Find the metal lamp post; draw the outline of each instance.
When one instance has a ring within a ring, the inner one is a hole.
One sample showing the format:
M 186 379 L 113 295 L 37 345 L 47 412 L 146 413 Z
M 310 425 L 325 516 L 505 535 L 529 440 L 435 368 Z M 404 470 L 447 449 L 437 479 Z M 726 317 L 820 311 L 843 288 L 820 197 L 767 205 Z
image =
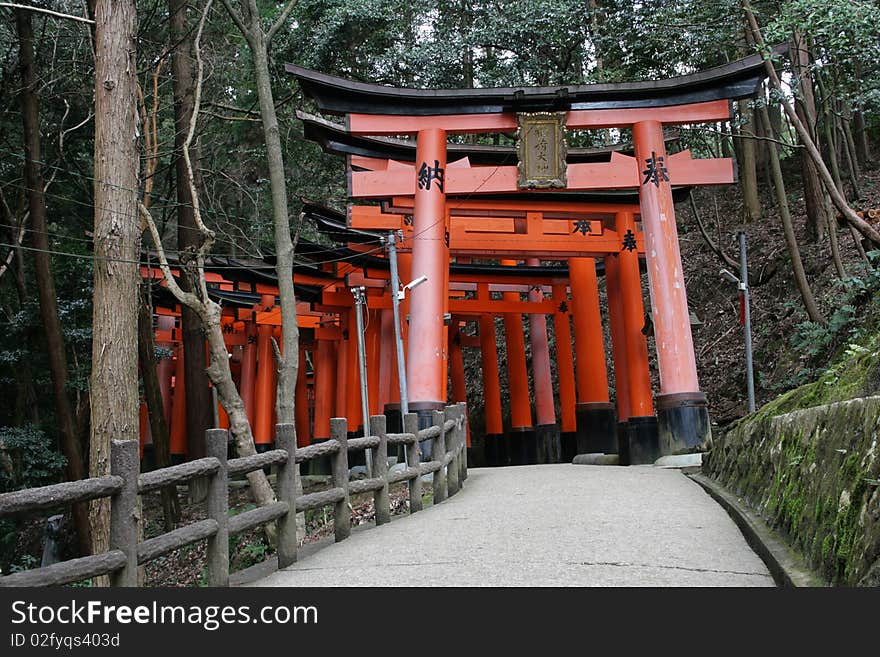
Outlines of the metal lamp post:
M 750 292 L 748 282 L 748 276 L 745 231 L 740 231 L 738 235 L 740 248 L 740 278 L 736 276 L 726 269 L 722 269 L 720 273 L 723 278 L 737 285 L 742 296 L 743 308 L 743 317 L 745 340 L 746 373 L 748 396 L 748 409 L 750 414 L 756 411 L 753 363 L 753 350 L 751 330 L 750 303 Z

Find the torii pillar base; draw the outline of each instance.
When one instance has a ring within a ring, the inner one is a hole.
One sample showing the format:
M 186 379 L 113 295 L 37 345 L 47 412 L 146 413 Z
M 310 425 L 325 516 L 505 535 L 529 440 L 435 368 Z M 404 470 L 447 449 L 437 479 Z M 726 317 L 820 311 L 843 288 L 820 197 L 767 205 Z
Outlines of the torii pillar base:
M 416 413 L 418 417 L 418 426 L 419 430 L 431 427 L 433 424 L 433 411 L 442 411 L 445 407 L 444 402 L 412 402 L 409 404 L 410 412 Z M 424 462 L 432 460 L 433 438 L 420 443 L 420 457 L 422 462 Z
M 539 425 L 535 427 L 535 431 L 537 446 L 537 463 L 542 464 L 556 463 L 560 462 L 560 434 L 559 425 L 555 424 Z
M 507 445 L 507 440 L 503 434 L 486 434 L 484 437 L 484 456 L 485 462 L 488 467 L 498 467 L 508 465 L 509 459 Z
M 575 432 L 561 432 L 560 437 L 560 462 L 565 463 L 571 463 L 578 452 L 577 446 L 578 434 Z
M 477 436 L 472 434 L 471 441 L 471 445 L 467 447 L 467 462 L 470 467 L 485 467 L 489 464 L 486 461 L 486 455 L 485 436 Z
M 534 429 L 530 427 L 513 427 L 508 431 L 506 439 L 508 464 L 513 466 L 518 465 L 537 464 L 537 437 Z
M 387 433 L 403 433 L 403 419 L 400 403 L 390 403 L 384 405 L 383 412 L 386 418 L 386 429 Z M 405 460 L 403 455 L 405 448 L 404 444 L 396 446 L 389 446 L 388 456 L 397 458 L 397 463 L 401 463 Z
M 619 450 L 619 465 L 627 465 L 652 464 L 660 455 L 657 418 L 653 416 L 631 417 L 624 424 L 624 430 L 620 437 Z
M 576 410 L 577 426 L 577 454 L 598 453 L 613 454 L 618 452 L 616 412 L 613 404 L 606 402 L 583 402 L 577 404 Z
M 656 401 L 659 430 L 659 449 L 661 455 L 678 454 L 707 451 L 711 445 L 711 430 L 706 395 L 701 392 L 687 392 L 656 396 Z
M 326 455 L 307 461 L 306 474 L 311 475 L 317 475 L 324 476 L 332 474 L 332 470 L 331 455 Z M 329 438 L 312 438 L 309 443 L 313 445 L 324 442 Z

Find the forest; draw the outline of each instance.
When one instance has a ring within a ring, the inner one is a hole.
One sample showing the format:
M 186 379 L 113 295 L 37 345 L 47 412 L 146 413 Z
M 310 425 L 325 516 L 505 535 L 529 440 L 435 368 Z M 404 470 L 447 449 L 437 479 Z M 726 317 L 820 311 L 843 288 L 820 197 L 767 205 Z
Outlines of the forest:
M 213 424 L 210 380 L 229 414 L 239 455 L 253 453 L 251 431 L 235 391 L 223 387 L 229 368 L 219 329 L 219 306 L 209 299 L 199 275 L 207 258 L 225 257 L 264 261 L 291 285 L 280 290 L 284 337 L 278 352 L 277 420 L 292 422 L 298 368 L 296 314 L 292 275 L 299 238 L 333 245 L 300 215 L 304 202 L 344 211 L 348 201 L 344 162 L 305 138 L 298 112 L 319 113 L 284 67 L 289 63 L 357 81 L 426 89 L 546 86 L 661 80 L 715 67 L 757 52 L 766 56 L 770 75 L 759 99 L 736 102 L 731 122 L 679 127 L 668 143 L 670 151 L 690 149 L 695 157 L 736 157 L 738 183 L 726 189 L 700 188 L 677 208 L 690 307 L 702 325 L 695 334 L 698 367 L 718 430 L 747 413 L 736 289 L 717 275 L 720 268 L 739 271 L 738 230 L 748 234 L 759 406 L 806 383 L 823 382 L 812 403 L 848 394 L 878 394 L 880 376 L 847 384 L 845 358 L 880 361 L 880 175 L 876 147 L 880 131 L 880 3 L 872 0 L 438 0 L 431 7 L 398 0 L 36 0 L 0 4 L 0 386 L 0 493 L 109 473 L 110 438 L 138 438 L 140 404 L 152 384 L 139 374 L 170 355 L 151 343 L 151 287 L 141 284 L 140 264 L 177 263 L 186 273 L 172 292 L 182 304 L 182 344 L 210 346 L 186 351 L 187 430 L 191 454 L 204 453 L 199 437 Z M 104 550 L 108 541 L 109 505 L 75 505 L 65 548 L 72 557 Z M 41 532 L 4 519 L 0 521 L 0 566 L 5 573 L 37 565 Z M 573 130 L 568 145 L 582 147 L 631 146 L 629 130 Z M 477 354 L 465 360 L 469 411 L 478 425 L 483 405 Z M 266 504 L 275 494 L 258 471 L 250 480 L 255 504 Z M 514 134 L 485 138 L 496 145 L 515 145 Z M 165 506 L 165 522 L 181 512 Z M 151 416 L 154 437 L 164 431 Z

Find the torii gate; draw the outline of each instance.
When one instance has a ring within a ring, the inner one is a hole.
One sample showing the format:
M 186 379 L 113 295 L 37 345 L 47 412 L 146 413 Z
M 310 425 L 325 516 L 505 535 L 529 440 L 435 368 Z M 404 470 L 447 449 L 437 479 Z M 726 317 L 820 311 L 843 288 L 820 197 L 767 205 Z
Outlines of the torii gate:
M 505 201 L 457 198 L 448 218 L 450 255 L 460 256 L 533 257 L 529 264 L 538 265 L 536 256 L 569 260 L 577 358 L 577 441 L 563 440 L 563 459 L 569 461 L 577 453 L 622 451 L 624 463 L 642 460 L 640 450 L 657 444 L 657 424 L 654 416 L 645 340 L 641 330 L 644 324 L 638 256 L 644 255 L 644 239 L 635 222 L 638 205 L 621 198 L 612 203 L 609 199 L 561 202 L 553 200 Z M 527 383 L 519 381 L 526 378 L 521 326 L 516 316 L 505 315 L 514 428 L 531 432 Z M 612 343 L 618 402 L 617 422 L 609 397 L 596 272 L 595 258 L 602 258 L 610 287 Z M 406 215 L 385 213 L 375 206 L 354 206 L 349 209 L 352 228 L 374 230 L 403 229 L 402 250 L 413 241 L 413 228 Z M 536 388 L 536 412 L 552 418 L 552 396 L 544 401 Z M 556 344 L 570 344 L 569 327 L 557 314 L 555 326 L 561 335 Z M 387 209 L 397 213 L 412 212 L 411 200 L 395 198 Z M 545 318 L 529 315 L 533 330 L 546 334 Z M 565 289 L 553 291 L 552 300 L 560 307 L 566 298 Z M 547 427 L 549 422 L 538 419 L 538 427 Z M 542 345 L 542 341 L 533 340 L 533 347 Z M 561 376 L 560 388 L 568 386 Z M 538 435 L 538 445 L 547 437 Z
M 565 304 L 565 289 L 553 289 L 553 300 L 561 306 L 575 306 L 575 331 L 578 356 L 578 401 L 576 410 L 568 313 L 554 313 L 554 323 L 565 338 L 556 344 L 563 356 L 557 359 L 562 426 L 560 435 L 555 413 L 545 315 L 529 313 L 536 425 L 532 427 L 526 370 L 521 343 L 520 313 L 504 314 L 507 340 L 514 339 L 507 367 L 514 427 L 504 441 L 499 399 L 496 404 L 497 370 L 494 340 L 482 339 L 488 463 L 531 462 L 542 454 L 554 462 L 560 458 L 553 448 L 561 448 L 562 460 L 569 461 L 577 453 L 600 452 L 621 454 L 621 463 L 629 463 L 631 451 L 637 459 L 654 460 L 640 445 L 657 445 L 657 427 L 651 399 L 646 347 L 641 330 L 642 301 L 638 273 L 627 277 L 624 289 L 618 286 L 618 251 L 624 252 L 623 260 L 638 265 L 631 252 L 644 256 L 644 237 L 627 215 L 639 215 L 638 197 L 631 192 L 542 193 L 505 197 L 456 198 L 447 204 L 450 254 L 460 263 L 477 256 L 572 258 L 576 304 Z M 305 201 L 304 211 L 322 231 L 334 236 L 347 234 L 357 241 L 369 235 L 374 241 L 382 231 L 400 229 L 404 240 L 397 245 L 403 270 L 409 271 L 413 205 L 412 197 L 393 197 L 378 206 L 349 206 L 347 220 L 328 208 Z M 328 154 L 347 156 L 352 166 L 361 164 L 385 170 L 415 159 L 415 144 L 396 139 L 352 136 L 338 125 L 299 111 L 307 137 L 318 142 Z M 617 429 L 615 437 L 613 408 L 609 400 L 595 268 L 585 259 L 603 256 L 612 293 L 609 315 L 616 386 Z M 503 164 L 517 159 L 513 147 L 450 143 L 449 148 L 462 158 L 487 164 Z M 568 158 L 578 162 L 607 162 L 622 146 L 570 150 Z M 447 348 L 454 385 L 461 354 L 451 336 L 456 333 L 452 327 Z M 630 308 L 632 368 L 627 367 L 623 306 Z M 480 318 L 483 335 L 492 331 L 491 316 Z M 686 198 L 689 188 L 675 188 L 675 198 Z M 539 258 L 527 258 L 526 265 L 538 266 Z M 637 388 L 631 406 L 629 388 L 634 384 Z M 617 295 L 617 290 L 629 298 L 625 305 Z M 466 401 L 465 394 L 454 394 L 455 401 Z M 537 300 L 540 292 L 530 291 L 530 300 Z M 349 244 L 354 250 L 367 248 Z
M 699 387 L 673 205 L 672 186 L 733 183 L 735 166 L 731 159 L 694 160 L 687 154 L 667 155 L 662 126 L 724 121 L 731 117 L 730 99 L 755 96 L 764 77 L 762 56 L 756 55 L 721 67 L 660 82 L 490 89 L 423 90 L 394 88 L 356 82 L 289 65 L 305 94 L 314 98 L 322 112 L 345 115 L 345 127 L 352 135 L 416 136 L 416 164 L 369 170 L 369 162 L 360 162 L 362 170 L 349 169 L 349 192 L 355 198 L 413 197 L 413 276 L 427 275 L 428 282 L 413 291 L 407 370 L 411 408 L 419 412 L 426 426 L 431 411 L 441 407 L 445 361 L 443 315 L 449 254 L 446 238 L 447 196 L 471 196 L 501 193 L 515 195 L 540 186 L 572 190 L 638 189 L 645 243 L 661 389 L 656 399 L 660 432 L 660 450 L 665 453 L 706 447 L 711 437 L 706 399 Z M 519 165 L 476 166 L 466 162 L 447 162 L 447 135 L 518 131 L 524 157 Z M 610 162 L 565 164 L 564 130 L 620 128 L 632 129 L 635 157 L 615 154 Z
M 315 99 L 322 112 L 345 115 L 346 130 L 354 135 L 416 135 L 416 162 L 372 169 L 367 157 L 349 168 L 349 192 L 354 198 L 384 198 L 410 195 L 413 199 L 413 276 L 426 275 L 429 281 L 413 291 L 407 372 L 412 408 L 424 416 L 443 405 L 444 349 L 443 313 L 449 252 L 446 242 L 447 197 L 522 193 L 525 188 L 548 187 L 571 190 L 638 189 L 645 244 L 661 388 L 657 400 L 662 453 L 705 447 L 711 437 L 706 398 L 699 388 L 672 196 L 672 185 L 726 184 L 735 181 L 732 159 L 694 160 L 687 153 L 667 156 L 662 126 L 724 121 L 731 117 L 730 100 L 755 95 L 764 76 L 762 58 L 757 55 L 708 71 L 659 82 L 508 89 L 423 90 L 394 88 L 355 82 L 288 65 L 305 93 Z M 610 162 L 565 164 L 564 150 L 553 149 L 551 160 L 561 156 L 562 162 L 542 178 L 547 166 L 473 166 L 467 161 L 447 162 L 447 135 L 519 131 L 523 151 L 546 156 L 548 143 L 561 143 L 565 129 L 631 128 L 636 157 L 614 154 Z

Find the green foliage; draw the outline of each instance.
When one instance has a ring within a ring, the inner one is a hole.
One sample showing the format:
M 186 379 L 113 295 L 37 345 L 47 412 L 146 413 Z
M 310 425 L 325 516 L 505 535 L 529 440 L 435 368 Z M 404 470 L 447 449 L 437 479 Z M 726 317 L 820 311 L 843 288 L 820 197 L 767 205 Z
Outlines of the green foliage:
M 36 487 L 56 483 L 66 462 L 64 457 L 43 431 L 31 425 L 27 425 L 20 427 L 0 427 L 0 449 L 8 459 L 0 469 L 0 493 L 24 488 Z

